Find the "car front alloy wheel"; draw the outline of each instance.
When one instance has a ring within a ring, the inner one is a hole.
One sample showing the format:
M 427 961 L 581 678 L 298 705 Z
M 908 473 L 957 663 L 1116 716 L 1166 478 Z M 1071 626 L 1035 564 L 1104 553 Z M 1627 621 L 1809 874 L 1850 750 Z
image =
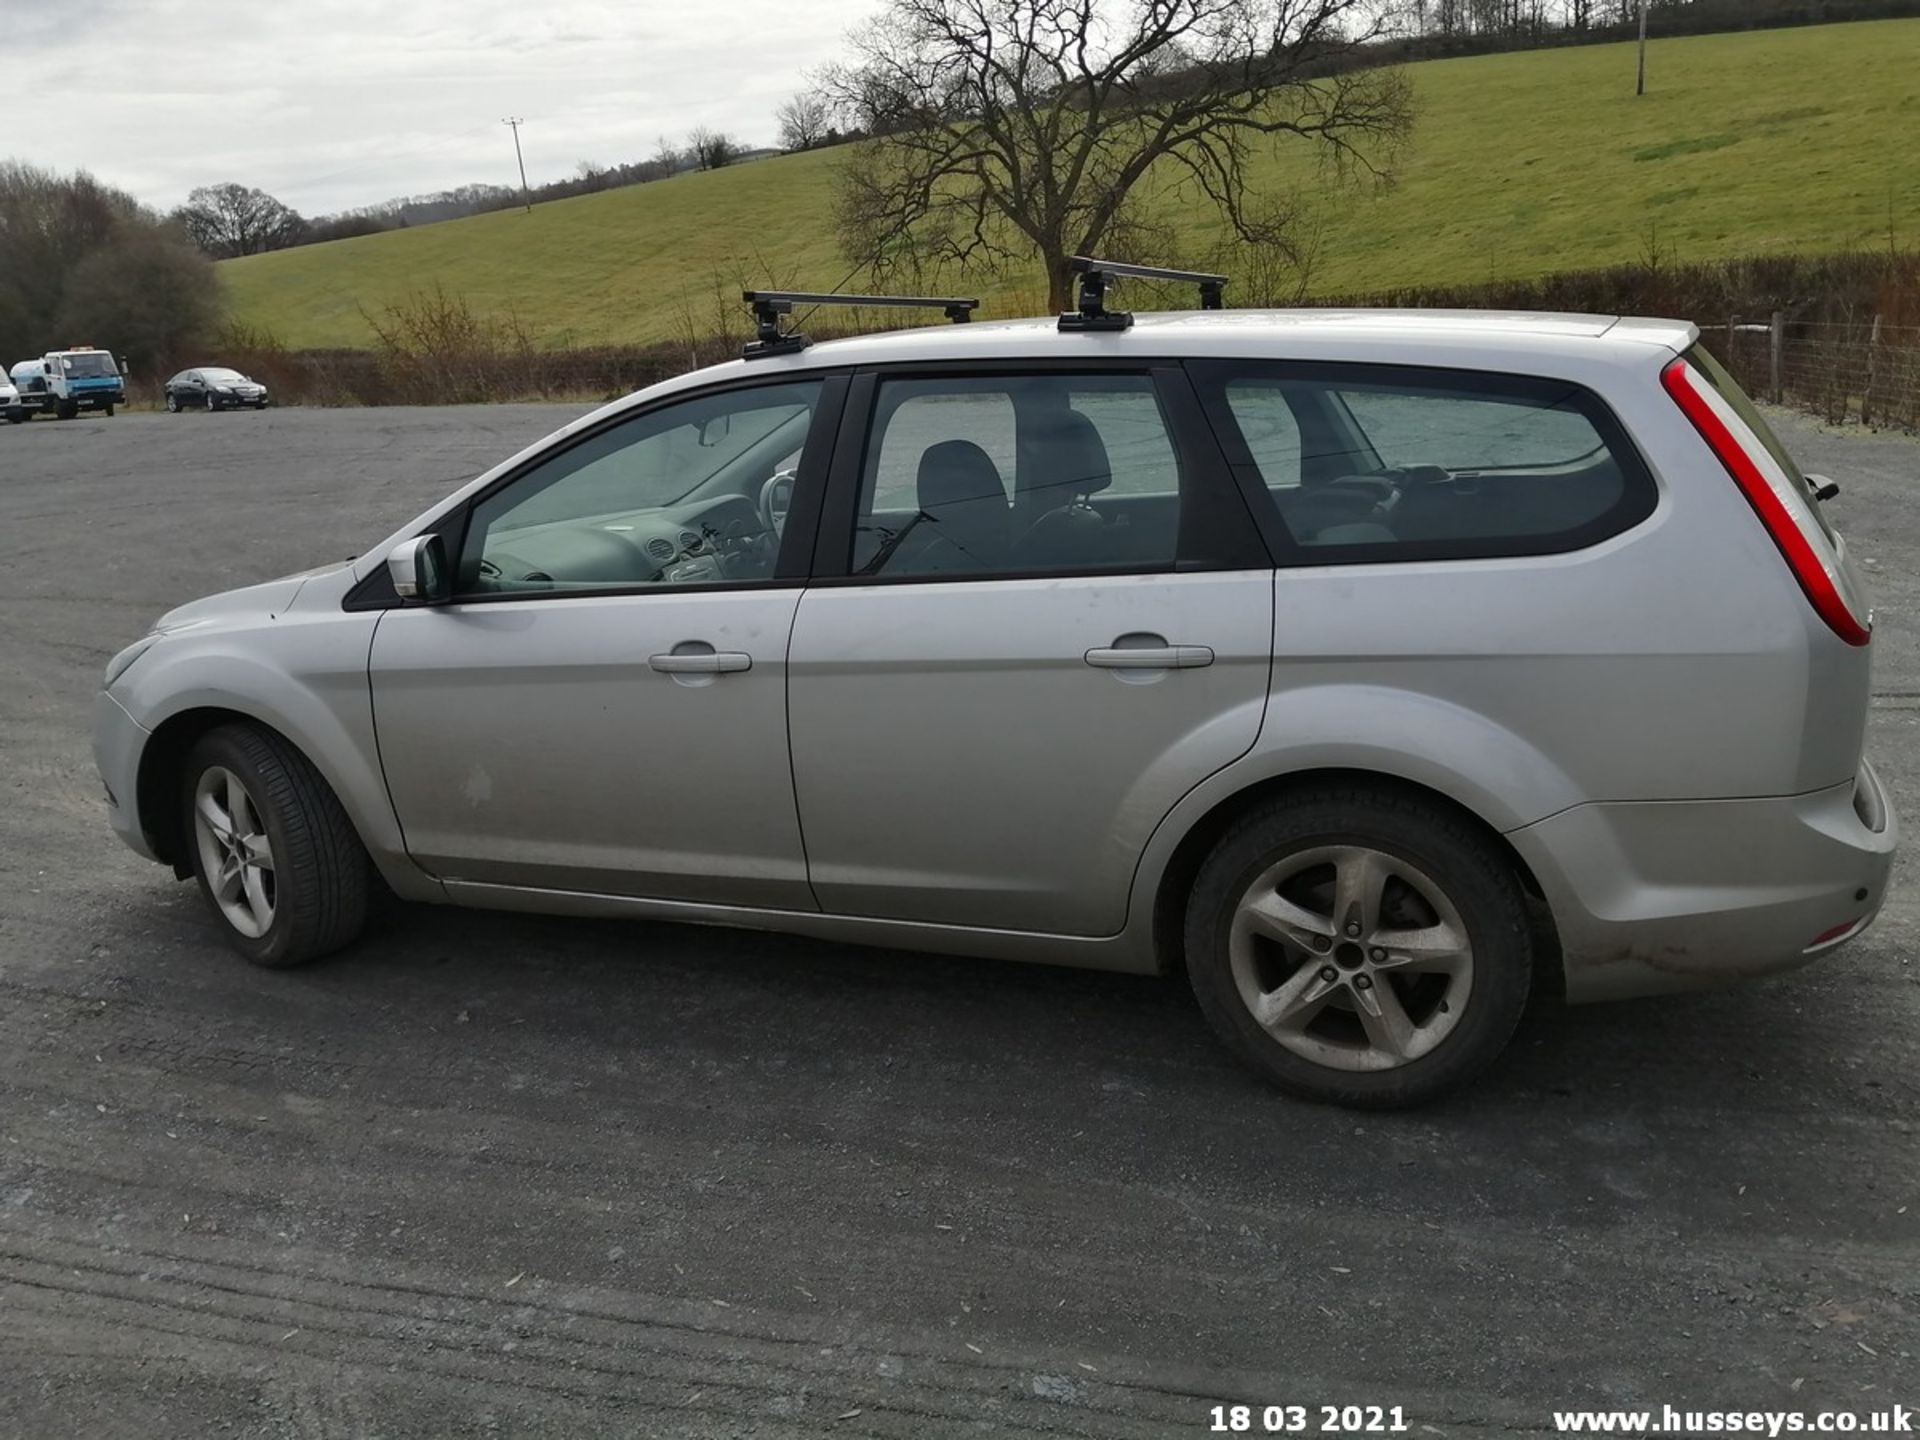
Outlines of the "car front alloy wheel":
M 364 927 L 372 882 L 369 858 L 337 797 L 303 754 L 278 734 L 248 723 L 217 727 L 196 742 L 189 753 L 181 783 L 182 835 L 197 879 L 230 944 L 250 961 L 268 967 L 294 966 L 348 944 Z
M 235 772 L 214 764 L 203 771 L 196 784 L 193 817 L 195 840 L 203 873 L 208 876 L 210 897 L 229 925 L 242 937 L 258 939 L 272 927 L 277 886 L 272 845 L 251 795 Z

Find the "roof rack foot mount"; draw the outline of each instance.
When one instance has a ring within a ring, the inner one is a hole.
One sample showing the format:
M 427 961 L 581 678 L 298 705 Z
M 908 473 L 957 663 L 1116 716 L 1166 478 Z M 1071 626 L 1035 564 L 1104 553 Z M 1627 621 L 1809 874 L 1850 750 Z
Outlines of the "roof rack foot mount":
M 1120 331 L 1131 327 L 1134 318 L 1131 312 L 1110 310 L 1106 307 L 1107 294 L 1114 281 L 1125 277 L 1198 285 L 1202 310 L 1223 309 L 1223 290 L 1229 279 L 1226 275 L 1133 264 L 1085 256 L 1073 256 L 1069 267 L 1079 276 L 1077 310 L 1061 314 L 1058 321 L 1059 331 Z
M 743 291 L 743 299 L 753 310 L 757 337 L 742 349 L 743 358 L 752 359 L 801 350 L 813 342 L 802 332 L 781 332 L 778 317 L 792 313 L 793 305 L 940 309 L 952 323 L 967 323 L 980 301 L 971 297 L 929 297 L 774 291 Z

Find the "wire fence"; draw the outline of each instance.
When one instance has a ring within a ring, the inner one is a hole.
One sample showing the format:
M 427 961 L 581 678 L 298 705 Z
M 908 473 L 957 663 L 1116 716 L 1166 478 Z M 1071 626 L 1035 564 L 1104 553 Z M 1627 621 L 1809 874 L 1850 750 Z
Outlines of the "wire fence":
M 1758 319 L 1730 318 L 1726 324 L 1700 327 L 1706 340 L 1751 395 L 1803 410 L 1836 424 L 1851 420 L 1871 426 L 1920 430 L 1920 325 L 1890 324 L 1881 315 L 1842 321 L 1793 321 L 1778 313 Z

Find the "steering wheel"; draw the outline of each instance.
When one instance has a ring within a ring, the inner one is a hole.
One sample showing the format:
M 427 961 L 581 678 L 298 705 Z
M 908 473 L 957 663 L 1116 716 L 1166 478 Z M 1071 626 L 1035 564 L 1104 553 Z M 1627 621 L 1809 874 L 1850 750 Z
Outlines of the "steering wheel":
M 783 533 L 785 519 L 790 508 L 796 473 L 792 470 L 781 470 L 773 474 L 761 487 L 758 497 L 758 510 L 765 529 L 776 536 Z M 785 504 L 779 503 L 783 489 Z

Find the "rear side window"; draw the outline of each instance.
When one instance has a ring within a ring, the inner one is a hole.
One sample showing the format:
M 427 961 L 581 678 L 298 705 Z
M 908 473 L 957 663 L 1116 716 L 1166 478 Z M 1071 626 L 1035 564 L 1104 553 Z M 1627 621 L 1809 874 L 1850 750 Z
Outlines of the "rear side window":
M 1026 373 L 925 379 L 888 377 L 879 384 L 853 536 L 851 573 L 886 578 L 967 578 L 1164 571 L 1179 560 L 1188 483 L 1152 378 L 1143 374 Z
M 1254 490 L 1265 491 L 1285 539 L 1311 562 L 1469 558 L 1558 552 L 1583 547 L 1629 527 L 1651 513 L 1657 496 L 1652 480 L 1612 415 L 1591 392 L 1565 382 L 1528 377 L 1390 367 L 1274 363 L 1202 367 L 1202 391 L 1230 462 Z

